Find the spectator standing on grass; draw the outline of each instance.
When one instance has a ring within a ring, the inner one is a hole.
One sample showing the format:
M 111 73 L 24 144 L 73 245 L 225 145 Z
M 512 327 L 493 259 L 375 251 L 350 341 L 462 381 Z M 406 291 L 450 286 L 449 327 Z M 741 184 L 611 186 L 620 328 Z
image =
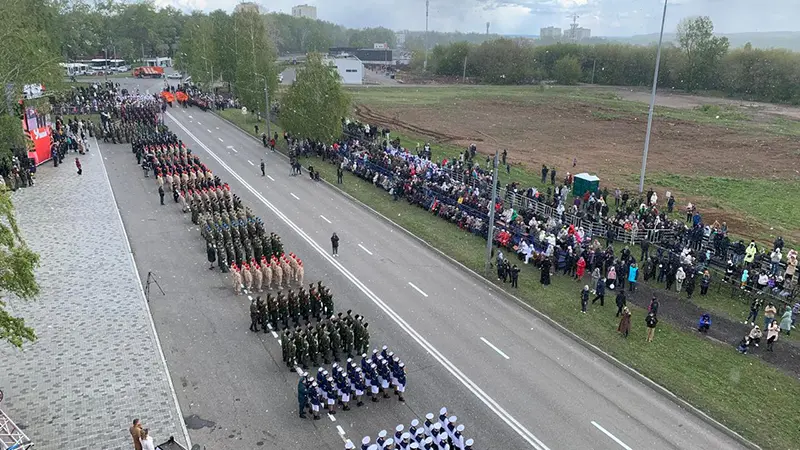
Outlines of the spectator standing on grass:
M 541 178 L 541 183 L 544 184 L 546 183 L 547 173 L 548 175 L 548 170 L 547 166 L 543 164 L 542 166 L 541 173 L 542 177 Z
M 617 331 L 622 334 L 624 338 L 627 338 L 630 330 L 631 322 L 631 313 L 628 307 L 624 306 L 621 310 L 621 318 L 618 327 Z M 620 314 L 618 312 L 618 317 Z
M 685 288 L 687 295 L 687 299 L 691 299 L 695 289 L 696 281 L 696 271 L 692 268 L 688 269 L 687 277 L 685 281 Z
M 518 278 L 520 270 L 516 264 L 515 264 L 511 267 L 510 271 L 511 281 L 511 287 L 514 288 L 518 288 Z
M 779 326 L 777 322 L 772 321 L 767 328 L 767 351 L 773 352 L 773 347 L 774 343 L 778 338 L 780 330 Z
M 674 209 L 675 200 L 674 196 L 670 195 L 668 195 L 667 206 L 667 212 L 668 214 L 672 214 Z
M 784 332 L 789 337 L 792 326 L 792 307 L 787 306 L 781 318 L 780 323 L 780 328 L 782 332 Z
M 586 266 L 586 262 L 582 255 L 578 260 L 576 264 L 576 270 L 575 277 L 578 282 L 581 282 L 583 277 L 585 273 Z
M 745 250 L 744 263 L 749 266 L 754 262 L 756 255 L 758 251 L 757 247 L 754 241 L 752 239 L 750 243 Z
M 658 314 L 659 307 L 660 305 L 658 301 L 655 296 L 653 296 L 649 305 L 648 306 L 648 312 L 651 312 L 655 314 Z
M 581 295 L 581 312 L 585 314 L 587 311 L 587 307 L 589 299 L 589 286 L 585 285 L 580 295 Z
M 651 310 L 646 317 L 645 322 L 647 329 L 647 335 L 646 342 L 652 342 L 658 321 L 656 314 Z
M 616 297 L 616 302 L 617 310 L 615 318 L 620 316 L 626 306 L 627 301 L 625 292 L 624 290 L 620 290 Z
M 707 294 L 711 279 L 710 272 L 707 270 L 705 270 L 702 277 L 701 282 L 701 296 L 705 296 Z
M 597 280 L 595 287 L 595 297 L 591 300 L 593 305 L 599 298 L 600 302 L 600 306 L 604 306 L 605 288 L 605 279 L 601 278 L 601 279 Z
M 343 171 L 342 164 L 341 164 L 337 166 L 337 184 L 342 184 L 343 182 Z
M 601 278 L 601 272 L 599 267 L 595 267 L 591 274 L 592 282 L 592 286 L 595 286 L 595 288 L 592 292 L 592 294 L 596 294 L 596 287 L 598 282 Z
M 764 311 L 764 329 L 768 329 L 769 325 L 774 322 L 775 316 L 777 313 L 777 308 L 770 301 Z
M 756 296 L 752 301 L 750 306 L 750 310 L 749 314 L 744 322 L 746 325 L 749 321 L 751 326 L 755 326 L 754 322 L 756 321 L 758 314 L 761 309 L 763 305 L 763 299 L 758 296 Z
M 770 274 L 775 276 L 778 272 L 779 266 L 782 259 L 782 254 L 780 248 L 775 248 L 770 255 Z
M 629 289 L 631 292 L 635 292 L 636 287 L 638 278 L 638 266 L 634 261 L 630 266 L 628 271 L 628 275 Z
M 549 258 L 547 258 L 541 263 L 540 270 L 541 270 L 540 277 L 540 283 L 545 286 L 550 285 L 550 272 L 552 264 Z
M 675 278 L 676 292 L 681 292 L 682 286 L 684 281 L 686 277 L 686 274 L 682 266 L 679 266 L 675 274 Z
M 608 287 L 610 290 L 614 290 L 616 285 L 616 279 L 617 277 L 616 272 L 616 268 L 612 265 L 609 270 L 607 274 L 607 281 Z
M 555 186 L 556 173 L 556 169 L 554 168 L 553 167 L 550 171 L 550 175 L 551 185 Z

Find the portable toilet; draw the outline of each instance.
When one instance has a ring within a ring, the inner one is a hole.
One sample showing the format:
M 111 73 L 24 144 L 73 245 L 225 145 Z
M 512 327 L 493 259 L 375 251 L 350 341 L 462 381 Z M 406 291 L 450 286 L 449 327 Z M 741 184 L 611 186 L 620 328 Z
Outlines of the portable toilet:
M 599 184 L 600 180 L 597 176 L 586 173 L 582 173 L 574 175 L 572 194 L 577 197 L 582 196 L 587 192 L 597 192 L 599 189 Z

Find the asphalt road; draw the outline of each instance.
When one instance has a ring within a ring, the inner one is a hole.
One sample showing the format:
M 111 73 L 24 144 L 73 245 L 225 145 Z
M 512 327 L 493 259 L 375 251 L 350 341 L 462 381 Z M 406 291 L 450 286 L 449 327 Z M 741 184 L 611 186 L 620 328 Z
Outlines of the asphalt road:
M 301 255 L 307 268 L 307 281 L 322 279 L 331 287 L 339 310 L 352 309 L 370 319 L 373 346 L 387 343 L 408 363 L 409 387 L 406 404 L 382 402 L 372 407 L 338 414 L 337 421 L 306 422 L 294 418 L 296 376 L 280 367 L 279 346 L 271 336 L 249 334 L 246 300 L 232 296 L 228 279 L 207 269 L 202 238 L 174 205 L 158 206 L 154 181 L 142 179 L 127 145 L 105 150 L 104 156 L 143 279 L 149 269 L 157 273 L 167 295 L 151 297 L 154 317 L 184 412 L 216 424 L 190 431 L 193 442 L 219 449 L 230 439 L 289 448 L 342 448 L 337 425 L 353 440 L 446 406 L 467 426 L 466 436 L 476 439 L 476 448 L 531 449 L 596 449 L 741 448 L 738 444 L 531 315 L 522 306 L 499 295 L 415 240 L 356 205 L 326 185 L 290 175 L 287 162 L 276 154 L 266 154 L 256 141 L 213 114 L 173 108 L 166 114 L 167 124 L 283 239 L 286 249 Z M 329 235 L 335 230 L 341 238 L 340 258 L 329 257 Z M 264 157 L 269 177 L 261 177 L 258 165 Z

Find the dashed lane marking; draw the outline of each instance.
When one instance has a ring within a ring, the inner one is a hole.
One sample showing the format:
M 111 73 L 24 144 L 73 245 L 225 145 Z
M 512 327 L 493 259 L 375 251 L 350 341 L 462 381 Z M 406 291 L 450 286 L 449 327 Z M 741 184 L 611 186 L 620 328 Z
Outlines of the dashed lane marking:
M 363 250 L 370 255 L 373 255 L 373 253 L 362 245 L 363 244 L 358 244 L 359 247 Z
M 497 347 L 483 337 L 480 337 L 481 341 L 482 341 L 489 346 L 499 354 L 507 360 L 511 358 L 507 355 Z
M 320 215 L 321 218 L 330 224 L 332 223 L 331 221 L 324 216 L 322 215 Z
M 410 282 L 408 282 L 409 285 L 416 290 L 422 295 L 427 298 L 428 296 L 428 294 L 427 294 L 418 287 L 412 283 Z

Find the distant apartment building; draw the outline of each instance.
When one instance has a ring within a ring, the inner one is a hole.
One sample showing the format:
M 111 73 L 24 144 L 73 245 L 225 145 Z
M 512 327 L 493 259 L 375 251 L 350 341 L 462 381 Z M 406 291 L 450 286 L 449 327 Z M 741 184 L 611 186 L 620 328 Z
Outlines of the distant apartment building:
M 564 31 L 564 38 L 575 41 L 580 41 L 587 40 L 591 38 L 591 30 L 587 28 L 573 26 L 568 30 Z
M 540 28 L 540 39 L 551 39 L 556 40 L 562 38 L 562 30 L 561 28 L 549 26 L 550 27 Z
M 402 30 L 404 31 L 399 31 L 395 33 L 396 41 L 396 47 L 399 48 L 404 48 L 405 43 L 408 32 L 407 30 Z
M 234 13 L 251 12 L 259 13 L 260 11 L 258 4 L 251 2 L 243 2 L 236 5 L 234 9 Z
M 317 7 L 304 4 L 302 5 L 297 5 L 292 8 L 292 16 L 297 17 L 303 17 L 315 20 L 317 19 Z

